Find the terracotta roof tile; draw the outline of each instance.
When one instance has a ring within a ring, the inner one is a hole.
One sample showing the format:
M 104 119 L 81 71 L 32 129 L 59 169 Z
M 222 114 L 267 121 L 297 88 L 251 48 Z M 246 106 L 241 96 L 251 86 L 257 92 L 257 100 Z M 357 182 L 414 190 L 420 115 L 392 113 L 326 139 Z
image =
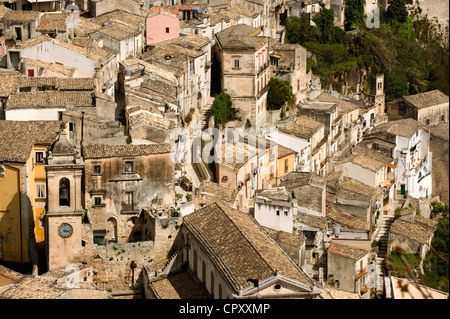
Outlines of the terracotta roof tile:
M 392 224 L 390 230 L 391 234 L 396 234 L 413 240 L 418 242 L 422 244 L 427 244 L 429 239 L 430 235 L 423 226 L 419 225 L 419 224 L 400 219 L 396 219 Z
M 358 260 L 369 254 L 369 251 L 362 249 L 357 248 L 334 242 L 333 242 L 329 245 L 328 249 L 328 253 L 336 254 L 356 260 Z
M 403 99 L 410 103 L 417 108 L 423 108 L 436 105 L 445 103 L 449 103 L 449 96 L 436 89 L 431 91 L 420 93 L 413 95 L 408 96 L 404 96 Z
M 70 12 L 64 12 L 60 13 L 46 13 L 42 16 L 41 21 L 36 31 L 41 32 L 55 32 L 57 29 L 59 32 L 63 32 L 67 31 L 67 24 L 66 22 L 68 18 L 71 14 Z
M 4 18 L 5 21 L 16 22 L 14 21 L 26 22 L 30 22 L 35 20 L 38 19 L 41 14 L 40 12 L 34 11 L 9 10 L 5 15 Z
M 18 89 L 18 85 L 20 77 L 20 73 L 16 72 L 0 72 L 0 97 L 7 97 Z
M 192 272 L 188 270 L 174 275 L 171 275 L 166 278 L 154 281 L 149 283 L 149 287 L 155 295 L 157 299 L 210 299 L 211 297 L 203 284 L 199 280 Z
M 213 262 L 233 289 L 238 292 L 245 287 L 250 287 L 254 284 L 249 283 L 248 279 L 261 279 L 273 277 L 277 272 L 299 282 L 312 286 L 312 283 L 305 273 L 288 256 L 252 217 L 247 214 L 218 203 L 212 203 L 185 217 L 184 224 L 203 247 Z
M 369 225 L 363 220 L 329 207 L 327 207 L 326 210 L 326 214 L 327 218 L 331 219 L 341 226 L 342 227 L 347 227 L 350 229 L 368 231 L 369 229 Z
M 102 158 L 119 157 L 138 156 L 142 156 L 155 154 L 171 153 L 171 148 L 170 144 L 154 144 L 134 145 L 130 144 L 122 145 L 112 145 L 94 144 L 92 145 L 88 145 L 84 147 L 84 156 L 86 159 L 93 158 Z
M 73 105 L 76 107 L 94 107 L 94 96 L 92 91 L 37 91 L 35 92 L 21 92 L 10 95 L 5 109 L 8 110 L 14 109 L 37 108 L 46 108 L 65 107 L 68 105 Z
M 295 121 L 292 125 L 286 127 L 282 127 L 278 126 L 279 131 L 287 134 L 291 134 L 297 137 L 308 140 L 318 131 L 325 125 L 320 122 L 313 120 L 306 116 L 298 116 Z
M 57 140 L 59 131 L 63 128 L 64 123 L 59 121 L 22 121 L 0 120 L 0 161 L 9 161 L 26 162 L 30 154 L 33 145 L 39 144 L 43 145 L 50 144 Z

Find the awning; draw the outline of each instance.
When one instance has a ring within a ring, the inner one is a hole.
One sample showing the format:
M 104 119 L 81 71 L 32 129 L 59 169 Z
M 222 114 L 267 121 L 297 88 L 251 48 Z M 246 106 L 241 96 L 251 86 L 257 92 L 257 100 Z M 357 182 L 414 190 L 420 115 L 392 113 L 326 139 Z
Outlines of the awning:
M 275 58 L 280 59 L 282 56 L 278 54 L 272 54 L 269 56 Z
M 394 169 L 398 167 L 394 164 L 389 164 L 388 167 Z
M 93 232 L 93 236 L 106 236 L 107 232 L 107 230 L 106 229 L 103 229 L 99 230 L 94 230 Z

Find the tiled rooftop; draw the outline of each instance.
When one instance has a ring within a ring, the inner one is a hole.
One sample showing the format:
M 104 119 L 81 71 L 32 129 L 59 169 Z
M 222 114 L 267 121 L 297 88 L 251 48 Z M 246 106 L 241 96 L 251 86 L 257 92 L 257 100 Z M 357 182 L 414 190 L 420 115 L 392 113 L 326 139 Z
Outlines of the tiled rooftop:
M 159 154 L 168 153 L 172 150 L 170 144 L 152 144 L 134 145 L 130 144 L 124 145 L 112 145 L 94 144 L 92 145 L 88 145 L 84 147 L 84 156 L 86 159 L 101 158 L 121 157 L 136 156 L 142 156 L 154 154 Z
M 411 118 L 406 118 L 408 119 L 404 119 L 396 121 L 389 121 L 391 122 L 381 124 L 377 126 L 371 131 L 370 135 L 375 134 L 381 132 L 386 132 L 390 134 L 395 135 L 401 136 L 409 138 L 423 127 L 419 122 Z
M 319 131 L 321 127 L 325 127 L 323 123 L 313 120 L 306 116 L 298 116 L 295 121 L 293 125 L 286 127 L 278 127 L 279 131 L 287 134 L 291 134 L 297 137 L 308 140 L 318 131 Z
M 4 18 L 5 21 L 14 22 L 30 22 L 35 20 L 38 19 L 41 14 L 40 12 L 34 11 L 9 10 L 5 15 Z
M 47 71 L 58 73 L 64 76 L 71 77 L 72 77 L 76 70 L 75 68 L 69 67 L 58 63 L 54 63 L 43 61 L 32 59 L 28 59 L 23 58 L 21 62 L 27 65 L 34 66 L 44 69 Z
M 212 261 L 236 293 L 245 287 L 252 287 L 253 283 L 249 283 L 249 279 L 260 279 L 273 277 L 277 273 L 311 286 L 313 284 L 303 271 L 288 256 L 251 216 L 247 214 L 218 203 L 214 203 L 206 206 L 185 217 L 184 224 L 204 248 Z
M 30 154 L 33 145 L 39 144 L 43 145 L 50 144 L 57 140 L 59 131 L 63 127 L 64 123 L 59 121 L 22 121 L 0 120 L 0 161 L 9 161 L 26 162 Z
M 55 87 L 56 89 L 64 91 L 79 90 L 87 91 L 96 89 L 95 88 L 94 78 L 69 78 L 47 77 L 34 77 L 20 76 L 19 86 L 20 88 L 33 87 L 40 87 L 44 86 L 51 87 Z
M 337 163 L 337 165 L 346 163 L 350 162 L 356 165 L 369 170 L 375 172 L 379 171 L 382 167 L 387 165 L 391 163 L 394 159 L 381 153 L 364 147 L 357 146 L 353 149 L 352 153 L 341 161 Z
M 237 24 L 239 25 L 232 26 L 216 34 L 219 43 L 222 48 L 230 49 L 245 48 L 251 48 L 256 50 L 268 42 L 268 37 L 262 36 L 258 36 L 262 29 L 252 27 L 244 24 Z
M 346 227 L 350 229 L 366 231 L 370 230 L 369 229 L 369 225 L 363 220 L 337 210 L 327 206 L 326 213 L 327 218 L 331 219 L 342 226 L 342 227 Z
M 449 96 L 436 89 L 431 91 L 420 93 L 414 95 L 406 96 L 403 97 L 406 101 L 410 103 L 417 108 L 423 108 L 432 106 L 445 103 L 449 103 Z
M 72 14 L 69 12 L 64 12 L 60 13 L 46 13 L 42 16 L 41 21 L 39 25 L 36 30 L 36 31 L 43 32 L 55 32 L 56 30 L 60 32 L 63 32 L 67 31 L 67 22 L 66 24 L 67 18 Z
M 0 97 L 7 97 L 11 94 L 15 92 L 17 90 L 20 77 L 20 73 L 16 72 L 0 72 Z
M 332 242 L 328 248 L 328 253 L 336 254 L 356 260 L 358 260 L 369 254 L 369 251 L 349 246 L 344 244 L 333 242 Z
M 157 299 L 211 299 L 210 295 L 203 284 L 190 270 L 188 270 L 172 275 L 170 275 L 166 278 L 157 280 L 149 283 L 149 287 L 152 291 Z
M 130 27 L 121 23 L 113 23 L 115 24 L 110 24 L 97 30 L 97 32 L 99 32 L 104 34 L 117 40 L 124 40 L 133 37 L 138 33 L 139 33 L 138 29 Z
M 35 92 L 21 92 L 10 95 L 10 96 L 7 102 L 6 110 L 19 109 L 44 108 L 58 108 L 65 107 L 68 105 L 72 105 L 76 107 L 94 107 L 94 96 L 92 91 L 37 91 Z
M 224 186 L 217 183 L 211 182 L 204 180 L 202 183 L 200 188 L 202 192 L 202 195 L 212 194 L 214 197 L 225 202 L 232 204 L 235 202 L 238 193 L 237 189 Z
M 422 244 L 427 244 L 430 235 L 423 226 L 419 225 L 419 224 L 400 219 L 396 219 L 392 224 L 390 230 L 391 233 L 405 237 L 413 240 L 418 242 Z

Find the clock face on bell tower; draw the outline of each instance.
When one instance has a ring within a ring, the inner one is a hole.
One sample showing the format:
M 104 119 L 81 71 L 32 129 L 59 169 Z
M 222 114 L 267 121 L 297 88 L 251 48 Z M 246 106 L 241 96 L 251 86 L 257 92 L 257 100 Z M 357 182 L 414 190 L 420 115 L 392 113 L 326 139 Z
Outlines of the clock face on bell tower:
M 73 229 L 71 225 L 66 223 L 62 223 L 58 228 L 58 234 L 63 238 L 67 238 L 71 236 L 73 231 Z

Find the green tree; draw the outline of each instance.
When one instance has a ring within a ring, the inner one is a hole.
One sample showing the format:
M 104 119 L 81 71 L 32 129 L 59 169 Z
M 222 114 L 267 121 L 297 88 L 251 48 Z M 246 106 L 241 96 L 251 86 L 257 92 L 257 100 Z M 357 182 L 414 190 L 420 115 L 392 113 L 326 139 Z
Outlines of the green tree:
M 326 9 L 324 3 L 319 3 L 321 10 L 319 14 L 318 14 L 312 19 L 315 23 L 320 34 L 320 42 L 324 44 L 327 43 L 331 43 L 333 38 L 334 16 L 334 9 Z
M 232 121 L 237 119 L 237 110 L 232 107 L 232 103 L 230 95 L 223 91 L 216 96 L 213 102 L 212 107 L 212 114 L 214 118 L 216 128 L 220 123 L 223 127 L 227 122 Z
M 345 3 L 344 15 L 345 19 L 345 26 L 346 30 L 348 30 L 356 28 L 364 24 L 364 17 L 365 15 L 364 10 L 365 0 L 346 0 Z
M 408 15 L 404 0 L 393 0 L 390 4 L 386 11 L 385 15 L 386 21 L 392 24 L 398 22 L 398 23 L 402 23 L 406 22 Z
M 301 45 L 305 45 L 305 43 L 310 42 L 314 42 L 318 41 L 319 37 L 320 36 L 316 27 L 311 26 L 308 15 L 302 15 L 300 18 L 295 16 L 291 16 L 286 19 L 286 29 L 285 27 L 286 35 L 285 39 L 287 43 L 297 43 Z
M 268 110 L 278 110 L 282 108 L 286 103 L 291 104 L 294 102 L 294 96 L 292 92 L 292 88 L 288 81 L 284 81 L 277 78 L 271 78 L 269 82 L 269 87 L 267 99 L 268 101 Z

